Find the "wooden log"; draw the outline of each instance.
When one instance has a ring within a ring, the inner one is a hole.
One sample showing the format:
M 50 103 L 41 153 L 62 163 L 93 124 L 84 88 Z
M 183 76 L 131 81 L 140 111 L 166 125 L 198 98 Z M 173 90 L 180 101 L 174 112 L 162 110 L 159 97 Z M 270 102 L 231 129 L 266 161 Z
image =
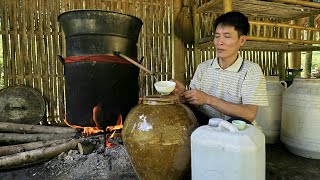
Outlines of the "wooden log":
M 175 49 L 173 53 L 173 60 L 174 58 L 173 65 L 174 79 L 175 79 L 179 81 L 183 84 L 185 84 L 185 75 L 184 77 L 185 71 L 184 65 L 185 61 L 185 47 L 184 43 L 179 37 L 174 34 L 174 36 L 172 36 L 171 42 Z M 173 17 L 174 21 L 172 22 L 175 22 L 182 7 L 182 5 L 181 0 L 177 1 L 173 1 Z M 172 26 L 171 29 L 174 29 L 174 23 L 172 23 L 171 26 Z
M 73 149 L 76 149 L 78 141 L 78 140 L 73 139 L 65 143 L 54 146 L 49 147 L 45 147 L 29 151 L 19 153 L 12 155 L 4 156 L 0 157 L 0 170 L 7 170 L 15 168 L 25 167 L 31 165 L 40 163 L 51 159 L 57 156 L 63 152 L 66 152 Z
M 13 123 L 1 122 L 0 125 L 0 132 L 6 132 L 25 133 L 59 133 L 57 134 L 66 133 L 76 133 L 77 131 L 76 129 L 69 127 L 63 127 L 51 126 L 37 125 L 23 124 Z
M 6 145 L 10 144 L 11 145 L 15 144 L 19 144 L 23 143 L 40 141 L 53 140 L 64 139 L 71 138 L 76 136 L 76 133 L 72 133 L 54 134 L 27 134 L 9 133 L 0 133 L 0 145 L 2 144 L 6 144 Z
M 85 142 L 79 142 L 78 145 L 78 149 L 80 154 L 85 155 L 92 153 L 95 148 L 95 145 L 91 143 Z
M 28 143 L 20 144 L 17 145 L 3 146 L 0 147 L 0 156 L 3 156 L 18 153 L 32 150 L 37 149 L 42 147 L 46 147 L 50 146 L 54 144 L 61 144 L 66 142 L 70 140 L 71 139 L 63 139 L 61 140 L 56 140 L 40 141 Z

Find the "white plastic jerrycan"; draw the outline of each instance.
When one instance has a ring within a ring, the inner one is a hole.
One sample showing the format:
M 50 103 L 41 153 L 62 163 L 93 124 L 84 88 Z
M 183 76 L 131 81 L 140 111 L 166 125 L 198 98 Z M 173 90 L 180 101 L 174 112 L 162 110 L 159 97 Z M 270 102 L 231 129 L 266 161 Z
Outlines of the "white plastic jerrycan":
M 192 176 L 192 180 L 264 180 L 265 178 L 266 165 L 265 158 L 265 137 L 259 128 L 252 125 L 246 124 L 243 130 L 239 130 L 236 126 L 222 119 L 213 118 L 209 120 L 209 124 L 198 128 L 191 134 L 191 156 Z

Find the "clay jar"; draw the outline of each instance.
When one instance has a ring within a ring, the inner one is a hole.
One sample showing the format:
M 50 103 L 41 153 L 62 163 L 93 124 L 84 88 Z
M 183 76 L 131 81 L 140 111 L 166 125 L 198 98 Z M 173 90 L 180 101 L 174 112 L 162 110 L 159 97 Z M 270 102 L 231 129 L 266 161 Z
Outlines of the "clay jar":
M 122 132 L 124 145 L 130 157 L 133 166 L 137 174 L 141 180 L 149 180 L 182 179 L 190 169 L 191 154 L 190 145 L 190 139 L 191 133 L 199 126 L 196 118 L 190 109 L 186 106 L 180 103 L 178 98 L 178 96 L 148 96 L 143 98 L 141 103 L 137 105 L 130 111 L 125 120 Z

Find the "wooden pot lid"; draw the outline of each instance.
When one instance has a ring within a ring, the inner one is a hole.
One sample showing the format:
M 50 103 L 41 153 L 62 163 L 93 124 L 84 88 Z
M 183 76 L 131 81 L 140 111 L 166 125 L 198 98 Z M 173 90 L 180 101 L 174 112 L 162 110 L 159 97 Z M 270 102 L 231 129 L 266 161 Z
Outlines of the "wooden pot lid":
M 44 99 L 40 92 L 35 89 L 31 87 L 25 86 L 10 86 L 0 91 L 0 122 L 6 122 L 26 124 L 38 124 L 44 117 L 46 109 L 46 104 Z

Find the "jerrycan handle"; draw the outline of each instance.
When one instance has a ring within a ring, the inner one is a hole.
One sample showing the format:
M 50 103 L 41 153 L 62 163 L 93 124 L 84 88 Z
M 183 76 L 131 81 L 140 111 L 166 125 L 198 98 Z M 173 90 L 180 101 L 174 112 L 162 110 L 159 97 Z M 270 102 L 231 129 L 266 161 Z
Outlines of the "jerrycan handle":
M 227 121 L 221 121 L 219 124 L 219 129 L 222 130 L 222 127 L 229 130 L 231 132 L 238 132 L 239 131 L 236 126 L 232 124 Z
M 210 119 L 209 120 L 208 124 L 209 126 L 218 127 L 220 122 L 225 120 L 221 119 L 222 118 L 212 118 Z
M 284 81 L 280 81 L 280 83 L 284 85 L 285 89 L 287 89 L 287 83 Z

